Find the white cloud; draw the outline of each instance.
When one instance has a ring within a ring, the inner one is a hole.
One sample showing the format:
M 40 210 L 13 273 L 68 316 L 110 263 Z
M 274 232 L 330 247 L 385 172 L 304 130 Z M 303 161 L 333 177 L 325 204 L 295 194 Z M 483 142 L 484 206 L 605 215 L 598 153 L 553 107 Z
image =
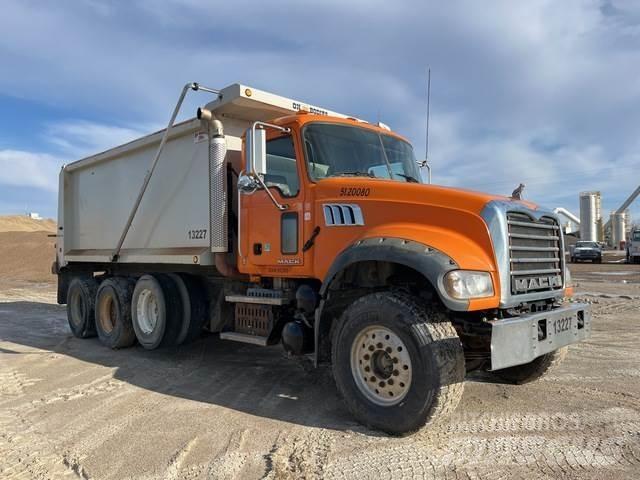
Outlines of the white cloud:
M 59 149 L 69 157 L 77 159 L 103 151 L 131 141 L 150 132 L 126 127 L 107 125 L 81 120 L 71 120 L 51 124 L 46 130 L 46 140 Z
M 63 162 L 60 158 L 49 154 L 15 150 L 0 150 L 0 189 L 2 185 L 8 186 L 33 187 L 51 191 L 57 191 L 57 176 L 60 168 Z
M 53 154 L 45 152 L 4 149 L 0 151 L 0 185 L 37 188 L 53 192 L 57 191 L 59 170 L 63 164 L 103 151 L 135 139 L 149 132 L 123 127 L 79 120 L 69 120 L 49 125 L 45 130 L 44 139 L 57 153 Z
M 80 121 L 59 122 L 46 130 L 57 156 L 74 158 L 96 152 L 148 130 L 139 123 L 163 123 L 173 107 L 179 89 L 186 81 L 198 81 L 217 87 L 240 81 L 335 110 L 374 120 L 379 110 L 383 121 L 412 140 L 420 157 L 424 151 L 425 67 L 430 64 L 433 70 L 431 154 L 436 181 L 509 193 L 519 181 L 525 181 L 529 198 L 576 209 L 579 190 L 602 189 L 605 210 L 616 207 L 635 186 L 640 110 L 640 3 L 629 0 L 550 0 L 434 3 L 430 2 L 281 2 L 278 8 L 267 2 L 203 2 L 195 0 L 137 1 L 118 4 L 86 1 L 69 6 L 5 1 L 0 19 L 0 61 L 7 72 L 21 73 L 0 76 L 0 92 L 78 110 L 78 117 L 92 118 L 106 114 L 118 127 Z M 188 114 L 207 97 L 191 95 L 184 110 Z

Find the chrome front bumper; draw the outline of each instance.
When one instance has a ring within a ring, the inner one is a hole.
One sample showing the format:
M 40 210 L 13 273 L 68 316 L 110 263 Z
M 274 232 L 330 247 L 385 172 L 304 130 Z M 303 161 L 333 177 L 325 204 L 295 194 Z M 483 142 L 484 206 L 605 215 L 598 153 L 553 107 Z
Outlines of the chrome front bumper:
M 581 341 L 589 337 L 591 332 L 591 310 L 588 304 L 575 303 L 552 310 L 505 319 L 491 321 L 492 326 L 491 341 L 491 370 L 497 370 L 527 363 L 544 354 L 554 351 L 567 345 Z

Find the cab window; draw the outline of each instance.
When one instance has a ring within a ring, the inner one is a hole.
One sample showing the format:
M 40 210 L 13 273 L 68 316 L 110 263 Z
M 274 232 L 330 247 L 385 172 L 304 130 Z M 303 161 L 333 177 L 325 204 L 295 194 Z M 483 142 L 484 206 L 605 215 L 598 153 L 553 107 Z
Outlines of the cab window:
M 284 136 L 270 140 L 266 142 L 266 168 L 267 172 L 264 176 L 264 182 L 269 187 L 277 187 L 284 197 L 292 197 L 297 195 L 299 191 L 299 184 L 293 140 L 291 136 Z

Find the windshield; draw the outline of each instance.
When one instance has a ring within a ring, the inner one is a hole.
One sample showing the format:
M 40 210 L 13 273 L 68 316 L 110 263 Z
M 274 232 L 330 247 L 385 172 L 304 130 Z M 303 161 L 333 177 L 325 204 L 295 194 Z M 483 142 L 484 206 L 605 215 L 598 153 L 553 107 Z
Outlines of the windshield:
M 355 126 L 323 123 L 314 123 L 306 126 L 303 133 L 309 173 L 313 180 L 337 176 L 365 176 L 391 179 L 407 182 L 421 183 L 420 173 L 411 147 L 408 143 L 391 136 Z
M 576 247 L 585 248 L 599 248 L 597 243 L 584 241 L 585 242 L 578 242 L 576 243 Z

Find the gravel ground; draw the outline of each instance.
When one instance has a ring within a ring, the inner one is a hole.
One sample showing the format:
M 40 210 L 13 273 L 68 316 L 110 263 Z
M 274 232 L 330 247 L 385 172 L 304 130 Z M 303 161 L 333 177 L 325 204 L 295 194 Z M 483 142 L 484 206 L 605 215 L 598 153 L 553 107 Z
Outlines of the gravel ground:
M 640 352 L 637 342 L 640 328 L 640 265 L 582 265 L 573 267 L 581 298 L 594 304 L 594 334 L 587 342 L 571 347 L 566 361 L 554 372 L 533 385 L 515 386 L 492 383 L 481 375 L 468 378 L 462 402 L 450 420 L 406 438 L 393 438 L 357 425 L 345 409 L 327 371 L 312 371 L 302 362 L 283 359 L 280 347 L 263 348 L 223 341 L 210 335 L 189 346 L 171 350 L 148 352 L 139 347 L 118 351 L 106 350 L 96 339 L 80 340 L 71 337 L 64 308 L 56 305 L 51 286 L 33 285 L 0 289 L 0 478 L 239 478 L 573 478 L 612 479 L 639 477 L 640 459 Z

